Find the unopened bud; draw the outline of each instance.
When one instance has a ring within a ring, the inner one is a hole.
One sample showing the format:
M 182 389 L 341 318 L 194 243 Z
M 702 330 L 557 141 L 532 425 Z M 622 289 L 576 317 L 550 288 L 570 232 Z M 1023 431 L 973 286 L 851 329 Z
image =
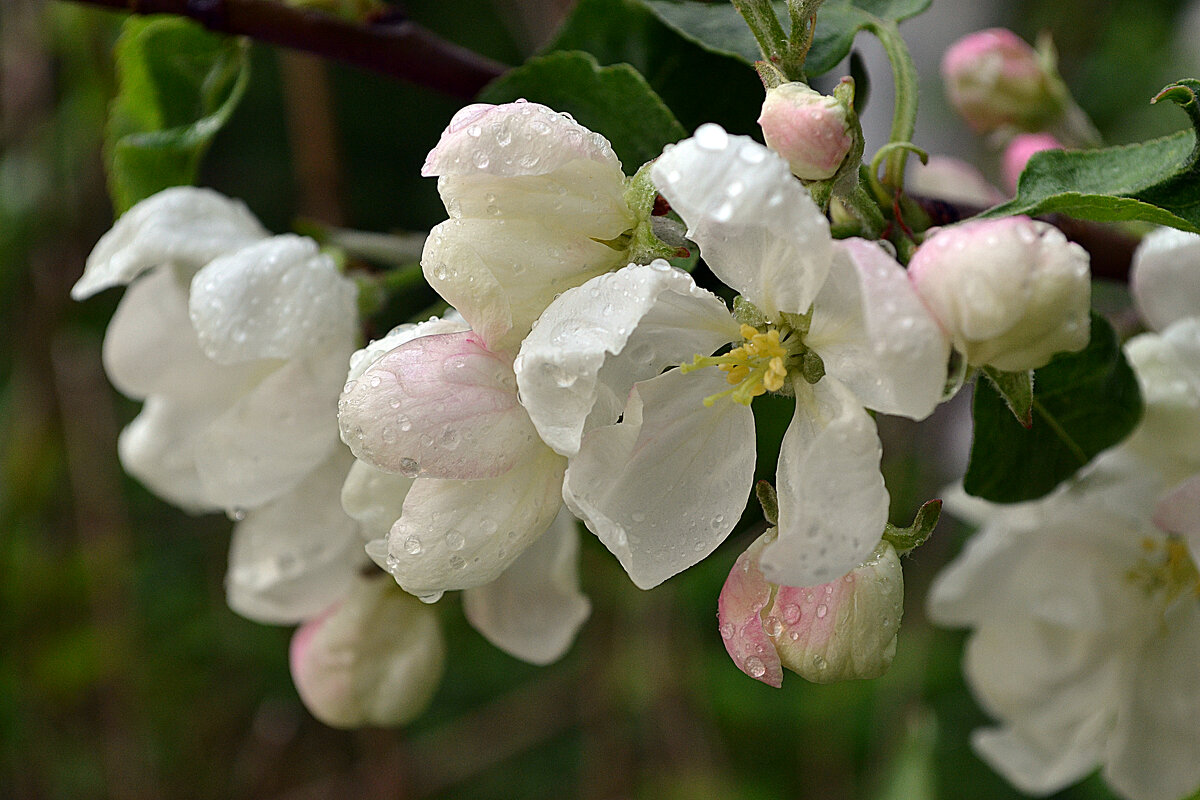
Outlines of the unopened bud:
M 942 62 L 942 74 L 950 102 L 973 130 L 979 133 L 989 133 L 1007 126 L 1030 131 L 1042 130 L 1064 111 L 1063 90 L 1056 71 L 1045 63 L 1031 46 L 1007 29 L 996 28 L 970 34 L 959 40 L 947 50 Z
M 360 581 L 345 600 L 297 629 L 290 646 L 290 665 L 294 683 L 303 702 L 316 718 L 333 727 L 348 728 L 370 725 L 398 725 L 416 718 L 428 705 L 442 677 L 445 647 L 435 610 L 396 587 L 394 581 L 377 578 Z
M 1043 367 L 1055 353 L 1085 348 L 1090 336 L 1090 289 L 1088 253 L 1053 226 L 1024 217 L 1009 217 L 1000 219 L 971 221 L 936 231 L 917 249 L 907 271 L 919 295 L 970 364 L 1014 372 Z
M 791 82 L 768 90 L 758 122 L 761 126 L 766 144 L 787 161 L 793 174 L 804 180 L 822 180 L 832 178 L 853 146 L 853 140 L 845 107 L 834 97 L 823 95 L 800 82 Z
M 1005 149 L 1003 157 L 1003 174 L 1006 186 L 1012 193 L 1016 192 L 1020 176 L 1029 160 L 1035 153 L 1047 150 L 1063 149 L 1063 145 L 1054 135 L 1047 133 L 1027 133 L 1015 136 Z
M 882 540 L 870 557 L 845 576 L 823 585 L 807 587 L 780 586 L 767 582 L 758 565 L 762 550 L 775 539 L 776 529 L 769 529 L 738 558 L 722 590 L 719 601 L 718 622 L 727 651 L 743 672 L 769 685 L 780 687 L 784 667 L 817 684 L 878 677 L 886 672 L 894 657 L 903 606 L 903 573 L 893 545 Z

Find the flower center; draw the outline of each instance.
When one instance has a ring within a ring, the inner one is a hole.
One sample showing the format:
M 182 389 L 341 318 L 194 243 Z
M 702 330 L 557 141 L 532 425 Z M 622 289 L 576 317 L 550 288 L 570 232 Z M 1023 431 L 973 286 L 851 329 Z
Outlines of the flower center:
M 706 397 L 703 402 L 710 407 L 718 400 L 726 396 L 748 407 L 754 398 L 769 391 L 776 392 L 784 389 L 789 370 L 797 370 L 813 384 L 825 373 L 819 357 L 805 347 L 798 332 L 786 326 L 781 329 L 773 325 L 766 325 L 764 331 L 743 322 L 740 329 L 744 342 L 723 355 L 715 356 L 695 356 L 691 364 L 683 364 L 680 368 L 683 373 L 714 366 L 726 373 L 726 380 L 733 388 Z
M 1130 581 L 1145 588 L 1150 593 L 1165 592 L 1166 603 L 1170 604 L 1178 597 L 1188 594 L 1200 600 L 1200 571 L 1193 560 L 1186 544 L 1179 537 L 1171 536 L 1164 540 L 1148 537 L 1141 542 L 1146 555 L 1126 574 Z

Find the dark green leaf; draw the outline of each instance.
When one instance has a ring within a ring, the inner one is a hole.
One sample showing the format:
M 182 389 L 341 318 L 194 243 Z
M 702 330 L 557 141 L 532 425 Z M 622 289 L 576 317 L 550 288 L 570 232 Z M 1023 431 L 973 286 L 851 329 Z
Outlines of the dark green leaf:
M 225 124 L 244 91 L 249 76 L 247 47 L 244 42 L 211 34 L 193 22 L 179 18 L 130 18 L 126 21 L 115 51 L 119 88 L 109 112 L 105 148 L 110 193 L 118 213 L 164 188 L 194 182 L 201 159 L 218 130 Z
M 571 114 L 583 125 L 606 136 L 628 172 L 632 172 L 659 155 L 666 144 L 680 140 L 688 134 L 639 72 L 627 63 L 601 67 L 589 53 L 577 52 L 557 52 L 531 59 L 524 65 L 509 72 L 488 86 L 480 96 L 482 102 L 499 103 L 525 98 Z
M 919 14 L 929 6 L 931 0 L 827 0 L 818 12 L 814 38 L 804 69 L 810 75 L 819 75 L 829 71 L 848 55 L 856 33 L 875 20 L 899 21 Z M 757 43 L 743 20 L 731 5 L 700 2 L 672 2 L 668 0 L 645 0 L 647 6 L 669 26 L 714 52 L 735 56 L 751 64 L 762 57 Z M 777 12 L 786 31 L 788 25 L 786 2 L 776 2 Z
M 1200 153 L 1196 131 L 1200 129 L 1200 81 L 1187 79 L 1167 87 L 1154 100 L 1169 99 L 1177 103 L 1188 113 L 1193 129 L 1138 144 L 1087 151 L 1044 151 L 1034 155 L 1021 176 L 1017 195 L 1014 199 L 986 212 L 984 216 L 1032 215 L 1056 212 L 1083 219 L 1102 221 L 1141 220 L 1200 233 Z
M 1128 436 L 1142 415 L 1142 403 L 1136 378 L 1124 357 L 1111 327 L 1101 316 L 1092 313 L 1091 340 L 1083 352 L 1060 355 L 1035 373 L 1036 392 L 1032 404 L 1032 427 L 1022 427 L 990 380 L 976 381 L 973 411 L 975 432 L 964 487 L 968 493 L 995 502 L 1019 502 L 1044 496 L 1102 451 Z
M 753 70 L 741 59 L 712 52 L 666 24 L 639 0 L 579 0 L 555 39 L 545 50 L 581 50 L 591 53 L 601 65 L 628 63 L 640 72 L 689 132 L 705 122 L 718 122 L 731 132 L 761 136 L 755 123 L 763 98 L 761 83 Z
M 1001 394 L 1013 415 L 1026 429 L 1032 426 L 1032 408 L 1034 393 L 1033 372 L 1004 372 L 985 366 L 982 371 Z

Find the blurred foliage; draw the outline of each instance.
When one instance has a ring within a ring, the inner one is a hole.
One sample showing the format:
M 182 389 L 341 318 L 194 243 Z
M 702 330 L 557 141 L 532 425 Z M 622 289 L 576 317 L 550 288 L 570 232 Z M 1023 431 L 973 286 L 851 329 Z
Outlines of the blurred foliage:
M 332 731 L 308 717 L 292 688 L 286 665 L 289 631 L 248 623 L 225 608 L 222 583 L 230 523 L 219 517 L 192 518 L 167 506 L 118 471 L 116 433 L 138 410 L 109 389 L 99 362 L 102 333 L 120 292 L 72 305 L 66 294 L 93 243 L 111 222 L 100 157 L 105 110 L 115 91 L 111 52 L 121 16 L 60 3 L 7 0 L 0 7 L 0 43 L 4 58 L 0 131 L 0 617 L 0 788 L 10 798 L 513 798 L 863 798 L 867 800 L 999 799 L 1019 796 L 970 752 L 969 732 L 986 722 L 960 677 L 961 634 L 931 628 L 920 606 L 932 574 L 957 550 L 963 534 L 949 519 L 906 563 L 908 605 L 898 655 L 888 676 L 869 682 L 817 687 L 789 674 L 781 691 L 753 682 L 729 663 L 714 622 L 716 594 L 733 562 L 761 525 L 752 506 L 741 530 L 704 563 L 650 592 L 635 591 L 613 558 L 591 537 L 584 539 L 583 580 L 595 612 L 565 660 L 546 669 L 527 666 L 495 650 L 468 627 L 454 598 L 441 604 L 450 643 L 447 675 L 430 712 L 407 730 Z M 299 215 L 312 215 L 312 176 L 297 167 L 307 132 L 287 121 L 314 111 L 329 115 L 336 136 L 320 151 L 338 182 L 324 193 L 339 218 L 324 221 L 367 230 L 424 230 L 445 216 L 433 181 L 419 177 L 420 165 L 459 103 L 428 91 L 336 65 L 316 69 L 328 82 L 328 103 L 299 81 L 295 58 L 256 44 L 251 50 L 253 81 L 204 162 L 200 181 L 245 200 L 269 228 L 285 231 Z M 1030 39 L 1044 26 L 1056 33 L 1066 75 L 1112 141 L 1130 140 L 1127 119 L 1171 76 L 1162 58 L 1179 2 L 1023 2 L 1016 25 Z M 688 130 L 714 117 L 736 131 L 753 132 L 760 88 L 752 71 L 677 37 L 638 4 L 582 0 L 583 12 L 559 34 L 557 45 L 590 52 L 600 64 L 632 63 Z M 521 11 L 560 8 L 558 3 L 412 0 L 404 5 L 414 18 L 445 36 L 513 65 L 550 39 L 520 35 Z M 921 425 L 882 421 L 895 520 L 902 523 L 947 480 L 933 456 L 953 442 L 954 408 Z M 762 478 L 770 475 L 788 414 L 786 401 L 756 404 Z M 381 327 L 420 311 L 435 299 L 424 294 L 394 301 L 378 319 Z M 1111 797 L 1096 778 L 1055 797 L 1088 800 Z

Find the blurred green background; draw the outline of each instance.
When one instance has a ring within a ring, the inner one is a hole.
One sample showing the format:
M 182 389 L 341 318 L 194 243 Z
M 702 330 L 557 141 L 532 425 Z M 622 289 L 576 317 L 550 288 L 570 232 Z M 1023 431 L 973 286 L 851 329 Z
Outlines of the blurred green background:
M 932 542 L 905 562 L 909 604 L 893 671 L 880 680 L 820 687 L 789 674 L 781 691 L 744 677 L 727 658 L 715 625 L 716 596 L 730 566 L 758 529 L 742 529 L 704 563 L 650 592 L 638 591 L 593 537 L 584 538 L 583 583 L 595 610 L 566 659 L 546 669 L 527 666 L 494 649 L 465 624 L 456 597 L 440 603 L 450 645 L 446 677 L 429 713 L 404 730 L 335 731 L 309 718 L 290 683 L 286 652 L 290 631 L 247 622 L 226 609 L 222 584 L 230 522 L 220 517 L 191 517 L 159 501 L 120 472 L 114 442 L 138 408 L 109 388 L 99 359 L 102 334 L 120 291 L 75 304 L 67 296 L 92 245 L 111 223 L 100 154 L 105 109 L 115 89 L 111 52 L 121 15 L 67 3 L 7 0 L 0 4 L 0 662 L 0 797 L 25 798 L 850 798 L 909 800 L 1018 797 L 970 752 L 968 732 L 986 721 L 961 681 L 959 657 L 963 634 L 933 629 L 923 620 L 922 601 L 932 575 L 959 548 L 964 532 L 946 519 Z M 420 164 L 460 102 L 365 72 L 255 45 L 251 88 L 205 162 L 203 182 L 245 200 L 270 229 L 287 230 L 299 216 L 369 230 L 424 230 L 445 217 L 433 181 L 419 178 Z M 1181 2 L 1072 0 L 988 4 L 935 0 L 931 13 L 908 24 L 921 65 L 934 64 L 949 41 L 974 28 L 1006 23 L 1030 40 L 1047 28 L 1059 43 L 1065 76 L 1112 142 L 1128 141 L 1179 127 L 1183 119 L 1149 111 L 1145 102 L 1168 80 L 1196 72 L 1195 48 L 1176 44 Z M 569 2 L 421 0 L 405 4 L 412 17 L 450 38 L 512 65 L 548 39 Z M 898 522 L 957 475 L 966 445 L 961 410 L 951 407 L 919 426 L 884 419 L 885 466 Z M 960 124 L 946 118 L 935 72 L 926 73 L 922 128 L 948 138 L 917 142 L 934 150 L 969 153 L 974 147 Z M 690 95 L 692 111 L 678 113 L 690 129 L 708 106 L 731 109 L 747 98 Z M 767 404 L 758 411 L 767 448 L 786 422 L 786 408 Z M 431 302 L 433 295 L 409 298 L 379 323 L 391 324 Z M 1057 797 L 1109 798 L 1096 777 Z M 753 118 L 723 121 L 748 130 Z

